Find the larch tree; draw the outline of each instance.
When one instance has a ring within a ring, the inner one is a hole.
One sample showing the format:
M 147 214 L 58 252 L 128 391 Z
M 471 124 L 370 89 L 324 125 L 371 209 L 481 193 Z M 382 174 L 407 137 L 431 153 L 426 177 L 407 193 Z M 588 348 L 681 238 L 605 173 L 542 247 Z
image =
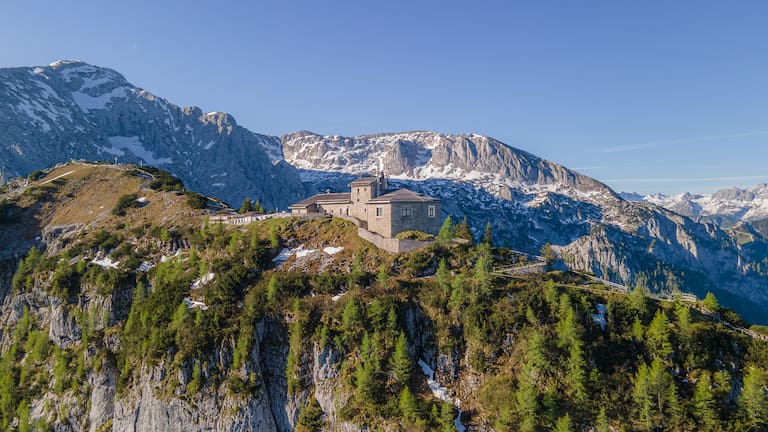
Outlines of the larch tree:
M 768 396 L 766 393 L 766 381 L 765 372 L 759 368 L 754 366 L 749 368 L 743 379 L 743 389 L 738 401 L 739 407 L 746 424 L 752 430 L 761 430 L 768 425 Z

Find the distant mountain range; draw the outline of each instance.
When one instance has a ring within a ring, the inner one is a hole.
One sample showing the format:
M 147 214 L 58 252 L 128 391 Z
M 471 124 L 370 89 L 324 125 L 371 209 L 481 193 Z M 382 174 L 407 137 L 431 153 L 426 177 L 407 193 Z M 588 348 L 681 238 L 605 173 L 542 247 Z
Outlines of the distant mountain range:
M 764 236 L 768 236 L 768 184 L 762 184 L 750 189 L 729 188 L 721 190 L 711 194 L 693 194 L 687 193 L 672 195 L 655 194 L 643 196 L 631 193 L 621 193 L 622 197 L 629 200 L 648 202 L 661 206 L 698 221 L 712 222 L 726 228 L 732 227 L 741 223 L 748 223 L 761 232 Z
M 230 115 L 223 113 L 204 113 L 197 107 L 181 108 L 128 83 L 118 72 L 79 62 L 58 62 L 46 67 L 0 69 L 0 177 L 26 176 L 31 171 L 71 159 L 96 159 L 155 164 L 179 176 L 190 189 L 221 198 L 237 206 L 246 196 L 280 209 L 315 192 L 344 190 L 351 179 L 383 169 L 395 184 L 443 199 L 443 212 L 455 218 L 467 217 L 477 235 L 491 221 L 496 242 L 533 253 L 550 242 L 568 265 L 630 285 L 641 283 L 656 291 L 682 288 L 702 296 L 708 291 L 715 292 L 724 304 L 735 308 L 751 319 L 764 321 L 768 307 L 768 246 L 763 235 L 751 227 L 721 229 L 715 220 L 684 213 L 670 205 L 659 206 L 650 198 L 638 203 L 623 198 L 603 183 L 489 137 L 475 134 L 454 135 L 421 131 L 349 137 L 320 135 L 302 130 L 280 138 L 254 133 L 238 125 Z

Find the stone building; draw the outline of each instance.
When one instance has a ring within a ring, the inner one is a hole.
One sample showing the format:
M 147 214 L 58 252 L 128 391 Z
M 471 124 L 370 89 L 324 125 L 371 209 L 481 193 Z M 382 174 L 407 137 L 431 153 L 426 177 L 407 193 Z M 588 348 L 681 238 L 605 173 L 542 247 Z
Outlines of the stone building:
M 351 219 L 361 227 L 390 239 L 402 231 L 417 230 L 437 235 L 441 225 L 440 200 L 435 198 L 422 195 L 406 189 L 389 190 L 386 177 L 379 175 L 379 177 L 364 177 L 349 183 L 350 193 L 321 193 L 289 206 L 292 215 L 305 215 L 322 214 Z

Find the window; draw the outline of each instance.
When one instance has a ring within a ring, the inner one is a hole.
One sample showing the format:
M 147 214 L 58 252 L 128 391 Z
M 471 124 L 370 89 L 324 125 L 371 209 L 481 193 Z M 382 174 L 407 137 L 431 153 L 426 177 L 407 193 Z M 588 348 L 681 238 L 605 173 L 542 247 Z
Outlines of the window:
M 376 216 L 378 217 L 382 217 L 383 215 L 383 207 L 376 207 Z
M 412 215 L 412 207 L 410 206 L 402 206 L 401 209 L 401 216 L 404 217 L 411 217 Z
M 434 205 L 430 205 L 429 207 L 428 205 L 428 217 L 433 218 L 435 217 L 435 211 L 436 209 Z

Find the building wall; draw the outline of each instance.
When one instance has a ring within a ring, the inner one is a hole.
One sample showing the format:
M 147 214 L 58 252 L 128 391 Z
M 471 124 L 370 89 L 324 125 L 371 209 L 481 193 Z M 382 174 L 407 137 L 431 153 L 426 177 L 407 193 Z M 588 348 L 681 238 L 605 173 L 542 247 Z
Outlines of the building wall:
M 350 204 L 322 204 L 320 206 L 321 210 L 328 214 L 333 216 L 342 215 L 347 215 L 347 209 L 349 209 L 349 215 L 352 215 L 352 209 Z
M 385 237 L 393 237 L 398 233 L 411 230 L 417 230 L 436 235 L 440 229 L 441 223 L 441 211 L 439 202 L 434 202 L 424 203 L 420 202 L 406 203 L 394 202 L 396 203 L 376 204 L 370 204 L 367 219 L 369 230 L 380 234 Z M 384 214 L 380 217 L 375 217 L 375 207 L 381 207 Z M 428 210 L 429 206 L 434 206 L 434 217 L 429 217 Z M 403 216 L 403 207 L 410 207 L 410 212 L 408 216 Z
M 352 186 L 351 191 L 350 198 L 352 202 L 352 207 L 349 214 L 362 220 L 367 220 L 366 202 L 375 197 L 376 191 L 374 185 L 369 185 L 367 186 Z
M 366 218 L 368 230 L 379 234 L 385 237 L 392 237 L 392 205 L 388 203 L 384 203 L 380 204 L 369 204 L 369 207 Z M 382 216 L 376 216 L 376 208 L 382 208 Z

